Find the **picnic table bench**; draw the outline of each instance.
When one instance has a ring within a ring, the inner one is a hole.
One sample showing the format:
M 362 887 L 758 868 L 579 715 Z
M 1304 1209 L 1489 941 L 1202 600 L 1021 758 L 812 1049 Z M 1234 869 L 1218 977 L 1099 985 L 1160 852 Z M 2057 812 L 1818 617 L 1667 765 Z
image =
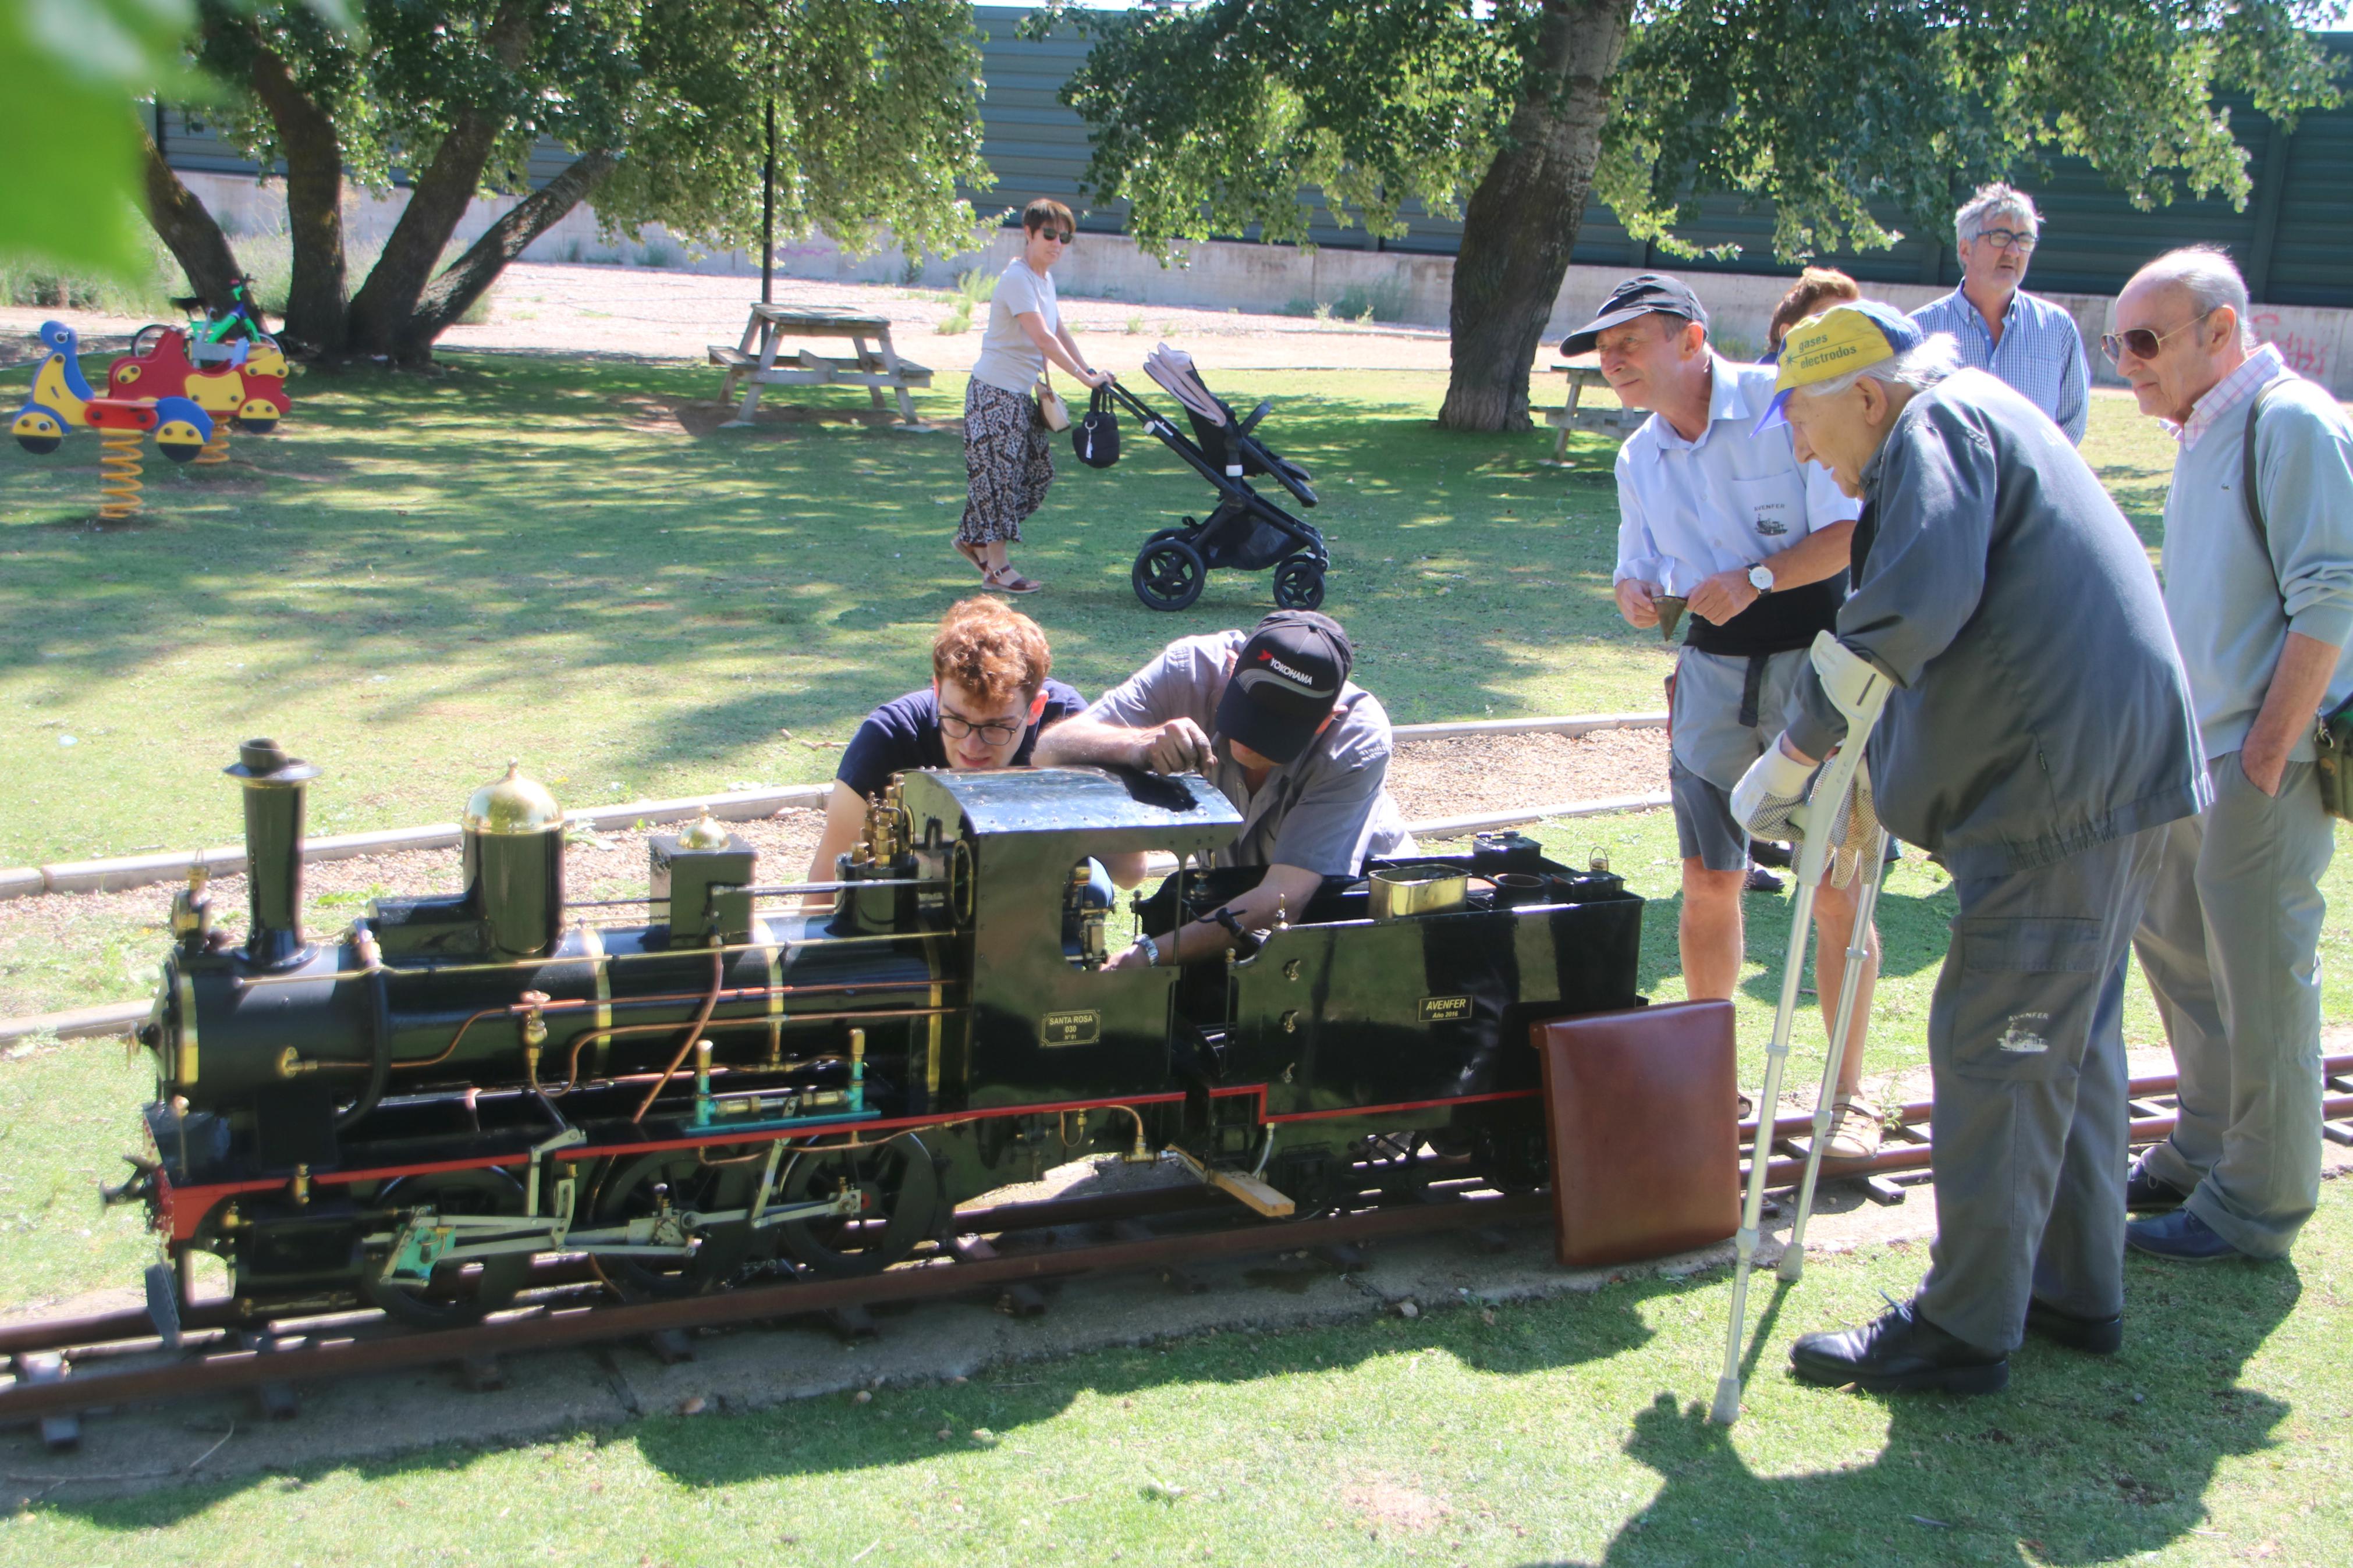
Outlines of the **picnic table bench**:
M 931 385 L 933 370 L 899 357 L 892 344 L 890 322 L 885 318 L 754 303 L 737 345 L 710 344 L 710 362 L 724 369 L 722 403 L 733 399 L 739 381 L 747 386 L 739 410 L 722 428 L 750 426 L 765 386 L 776 385 L 859 384 L 868 387 L 876 409 L 885 408 L 884 388 L 893 390 L 902 419 L 895 429 L 930 429 L 917 418 L 909 390 Z M 788 354 L 779 352 L 784 339 L 791 338 L 849 339 L 852 357 L 832 357 L 803 348 Z
M 1588 388 L 1606 388 L 1609 383 L 1596 363 L 1562 363 L 1550 367 L 1567 378 L 1567 404 L 1562 408 L 1546 411 L 1545 421 L 1558 430 L 1552 464 L 1568 467 L 1565 453 L 1571 430 L 1582 429 L 1623 437 L 1630 435 L 1648 416 L 1647 411 L 1621 408 L 1579 407 L 1581 395 Z

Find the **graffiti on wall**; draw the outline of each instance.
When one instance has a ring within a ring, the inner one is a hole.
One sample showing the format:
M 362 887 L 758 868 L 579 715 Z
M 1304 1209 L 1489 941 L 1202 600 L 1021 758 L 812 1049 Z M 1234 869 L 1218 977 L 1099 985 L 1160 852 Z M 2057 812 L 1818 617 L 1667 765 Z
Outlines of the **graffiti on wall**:
M 2252 314 L 2250 323 L 2258 340 L 2274 345 L 2288 367 L 2327 387 L 2333 384 L 2330 374 L 2331 344 L 2316 336 L 2285 328 L 2278 312 L 2258 310 Z

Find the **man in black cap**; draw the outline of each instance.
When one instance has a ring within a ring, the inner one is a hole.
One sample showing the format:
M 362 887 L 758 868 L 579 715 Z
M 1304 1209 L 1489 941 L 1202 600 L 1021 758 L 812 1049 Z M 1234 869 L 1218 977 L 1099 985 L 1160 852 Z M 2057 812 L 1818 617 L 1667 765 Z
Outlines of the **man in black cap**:
M 1389 722 L 1378 700 L 1348 681 L 1354 653 L 1343 628 L 1329 616 L 1309 611 L 1277 611 L 1247 634 L 1239 630 L 1182 638 L 1085 711 L 1040 734 L 1037 763 L 1115 765 L 1164 773 L 1200 771 L 1242 812 L 1245 819 L 1232 844 L 1213 858 L 1214 865 L 1266 868 L 1256 886 L 1222 909 L 1242 930 L 1269 930 L 1282 909 L 1302 911 L 1327 877 L 1356 876 L 1367 857 L 1392 858 L 1414 853 L 1413 841 L 1384 784 L 1393 745 Z M 1181 963 L 1232 945 L 1231 933 L 1219 921 L 1207 917 L 1164 937 L 1145 937 L 1112 962 L 1113 967 Z M 1140 879 L 1141 865 L 1112 865 L 1113 877 L 1127 887 Z
M 1748 874 L 1748 835 L 1729 809 L 1730 791 L 1774 738 L 1814 637 L 1836 622 L 1859 503 L 1841 494 L 1827 469 L 1798 461 L 1785 428 L 1755 429 L 1774 393 L 1775 370 L 1727 361 L 1710 346 L 1707 312 L 1687 284 L 1667 275 L 1643 274 L 1622 282 L 1562 352 L 1598 354 L 1603 374 L 1626 406 L 1651 412 L 1620 450 L 1615 471 L 1621 512 L 1614 596 L 1629 625 L 1673 634 L 1675 615 L 1689 610 L 1671 685 L 1670 785 L 1683 867 L 1679 945 L 1687 994 L 1694 999 L 1731 997 L 1746 960 L 1741 894 Z M 1877 951 L 1876 933 L 1865 932 L 1867 961 L 1842 1058 L 1827 1156 L 1863 1158 L 1877 1151 L 1879 1111 L 1858 1093 Z M 1826 1015 L 1835 1009 L 1855 911 L 1852 891 L 1825 884 L 1815 905 L 1821 935 L 1819 991 Z

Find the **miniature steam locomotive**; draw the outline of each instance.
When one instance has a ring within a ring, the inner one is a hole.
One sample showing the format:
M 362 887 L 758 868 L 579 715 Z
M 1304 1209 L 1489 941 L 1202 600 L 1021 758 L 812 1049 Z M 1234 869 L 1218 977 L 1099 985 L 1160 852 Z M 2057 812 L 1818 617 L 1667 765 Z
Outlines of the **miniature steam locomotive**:
M 1179 1161 L 1265 1215 L 1353 1206 L 1443 1168 L 1516 1188 L 1541 1184 L 1547 1165 L 1531 1022 L 1634 1004 L 1641 902 L 1609 874 L 1571 872 L 1520 835 L 1484 836 L 1472 852 L 1329 881 L 1308 907 L 1211 960 L 1176 968 L 1106 968 L 1108 904 L 1092 858 L 1161 850 L 1181 867 L 1138 911 L 1154 931 L 1219 907 L 1235 875 L 1210 864 L 1240 819 L 1207 782 L 1084 769 L 906 773 L 871 809 L 864 838 L 828 883 L 763 887 L 751 846 L 710 819 L 650 841 L 650 889 L 637 924 L 584 921 L 564 898 L 565 816 L 545 790 L 516 771 L 475 794 L 462 821 L 463 891 L 448 897 L 380 900 L 334 942 L 308 942 L 299 922 L 304 789 L 318 771 L 260 740 L 240 749 L 250 910 L 243 945 L 212 926 L 201 873 L 174 900 L 172 952 L 142 1042 L 158 1065 L 149 1156 L 113 1197 L 146 1203 L 178 1277 L 157 1266 L 150 1288 L 186 1300 L 195 1253 L 221 1256 L 246 1311 L 367 1302 L 419 1324 L 463 1323 L 510 1303 L 542 1255 L 580 1256 L 629 1298 L 713 1289 L 757 1270 L 842 1274 L 884 1268 L 945 1227 L 955 1204 L 1092 1152 Z

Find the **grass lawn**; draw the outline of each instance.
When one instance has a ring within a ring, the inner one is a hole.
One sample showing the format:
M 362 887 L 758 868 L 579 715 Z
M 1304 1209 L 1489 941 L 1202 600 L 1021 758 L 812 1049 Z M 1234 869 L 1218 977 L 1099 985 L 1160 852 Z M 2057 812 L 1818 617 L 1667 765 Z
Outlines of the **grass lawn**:
M 807 742 L 846 739 L 871 705 L 920 683 L 933 622 L 978 580 L 947 545 L 965 489 L 958 440 L 814 423 L 691 439 L 666 408 L 715 390 L 707 367 L 456 354 L 438 376 L 306 374 L 280 436 L 237 439 L 231 466 L 185 470 L 150 455 L 143 523 L 93 532 L 97 442 L 78 437 L 45 459 L 0 444 L 0 747 L 16 780 L 0 802 L 0 867 L 233 840 L 237 807 L 217 774 L 242 737 L 270 731 L 329 770 L 311 795 L 311 830 L 326 833 L 448 819 L 512 755 L 574 804 L 828 777 L 836 756 Z M 1580 436 L 1577 470 L 1542 468 L 1551 435 L 1443 436 L 1430 424 L 1443 379 L 1430 374 L 1302 373 L 1238 379 L 1232 389 L 1277 399 L 1265 430 L 1317 475 L 1335 563 L 1327 603 L 1358 641 L 1360 679 L 1400 721 L 1657 707 L 1670 651 L 1620 623 L 1609 596 L 1617 514 L 1605 440 Z M 1188 612 L 1146 612 L 1127 585 L 1133 554 L 1149 531 L 1205 509 L 1211 493 L 1161 447 L 1134 430 L 1122 465 L 1098 473 L 1070 458 L 1018 559 L 1050 587 L 1025 604 L 1054 637 L 1059 673 L 1092 693 L 1124 677 L 1172 636 L 1250 623 L 1270 606 L 1268 574 L 1219 573 Z M 2166 468 L 2163 438 L 2121 398 L 2095 397 L 2093 449 L 2129 502 L 2153 524 Z M 960 407 L 961 384 L 943 384 L 925 407 Z

